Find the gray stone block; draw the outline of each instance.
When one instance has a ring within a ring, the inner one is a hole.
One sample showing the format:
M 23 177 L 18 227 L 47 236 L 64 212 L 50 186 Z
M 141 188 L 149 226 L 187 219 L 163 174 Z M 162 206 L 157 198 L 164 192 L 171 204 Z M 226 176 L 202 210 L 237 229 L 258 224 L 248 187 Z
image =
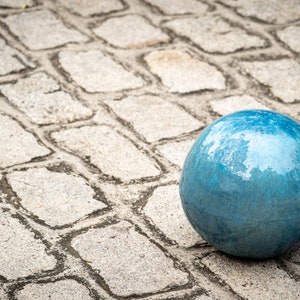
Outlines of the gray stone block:
M 85 17 L 96 15 L 105 14 L 112 12 L 118 11 L 123 9 L 124 7 L 123 3 L 119 0 L 85 0 L 83 4 L 83 0 L 59 0 L 59 2 L 74 13 L 78 14 Z
M 7 84 L 0 86 L 0 90 L 4 96 L 6 96 L 11 103 L 27 115 L 32 122 L 43 125 L 48 124 L 73 122 L 79 119 L 90 117 L 94 112 L 77 101 L 73 100 L 69 94 L 61 90 L 56 81 L 44 73 L 37 73 L 29 77 L 18 80 L 16 83 L 11 84 Z
M 225 79 L 221 72 L 217 70 L 217 68 L 205 62 L 199 60 L 192 56 L 188 53 L 181 50 L 173 49 L 169 50 L 159 50 L 149 53 L 145 58 L 145 60 L 149 66 L 152 72 L 160 77 L 162 82 L 168 89 L 171 93 L 185 93 L 203 90 L 221 90 L 225 89 Z
M 198 18 L 186 18 L 176 19 L 166 23 L 165 25 L 179 35 L 189 38 L 197 45 L 205 51 L 210 52 L 228 53 L 247 49 L 267 46 L 266 41 L 256 35 L 247 33 L 244 29 L 230 23 L 219 16 L 215 15 L 209 15 Z
M 12 32 L 14 34 L 18 37 L 25 46 L 32 50 L 40 50 L 52 48 L 71 42 L 84 42 L 88 40 L 88 38 L 76 30 L 66 27 L 63 22 L 59 19 L 49 10 L 39 10 L 41 11 L 22 12 L 21 14 L 11 15 L 4 19 L 4 21 Z
M 51 151 L 43 146 L 39 144 L 35 137 L 30 133 L 24 130 L 16 121 L 5 115 L 1 114 L 0 115 L 0 168 L 4 168 L 13 165 L 27 162 L 36 157 L 48 155 Z
M 300 37 L 299 39 L 300 33 L 300 27 L 299 25 L 297 26 L 290 26 L 282 30 L 277 31 L 277 35 L 284 43 L 288 45 L 289 48 L 296 52 L 300 53 Z
M 77 236 L 73 239 L 71 245 L 90 266 L 103 278 L 110 289 L 115 294 L 122 297 L 128 297 L 132 295 L 139 295 L 167 290 L 172 287 L 184 285 L 188 283 L 188 274 L 174 267 L 174 262 L 161 251 L 162 250 L 152 243 L 142 234 L 138 233 L 130 223 L 123 221 L 113 225 L 103 228 L 95 228 Z
M 27 299 L 38 300 L 50 299 L 61 300 L 83 300 L 94 299 L 90 297 L 89 290 L 84 286 L 76 281 L 72 279 L 66 279 L 64 280 L 59 280 L 54 282 L 42 283 L 31 283 L 26 285 L 20 290 L 16 294 L 17 300 L 29 300 Z
M 138 88 L 143 86 L 144 82 L 141 78 L 126 70 L 118 63 L 108 56 L 103 54 L 100 50 L 90 50 L 86 52 L 63 51 L 59 53 L 59 61 L 62 66 L 70 75 L 74 81 L 88 92 L 94 93 L 97 92 L 114 92 L 118 91 Z
M 202 262 L 213 272 L 219 276 L 229 284 L 234 291 L 244 298 L 251 300 L 251 299 L 255 300 L 262 299 L 260 300 L 271 299 L 277 300 L 286 299 L 298 299 L 300 296 L 300 287 L 297 281 L 293 280 L 286 272 L 278 268 L 276 262 L 273 260 L 261 261 L 263 262 L 255 261 L 245 261 L 226 257 L 223 255 L 213 254 L 202 259 Z
M 23 207 L 51 226 L 62 226 L 67 225 L 95 211 L 100 210 L 106 207 L 104 203 L 95 199 L 95 192 L 87 183 L 83 178 L 72 174 L 67 174 L 49 171 L 45 168 L 39 168 L 37 169 L 31 169 L 24 171 L 17 171 L 7 175 L 8 179 L 10 185 L 20 199 L 20 202 Z
M 179 193 L 178 185 L 172 185 L 168 186 L 163 186 L 159 187 L 154 191 L 152 195 L 148 200 L 143 210 L 144 214 L 170 239 L 176 242 L 181 246 L 186 247 L 191 247 L 198 243 L 203 243 L 203 240 L 194 230 L 187 219 L 182 207 L 180 198 Z
M 204 124 L 197 120 L 176 105 L 168 102 L 156 96 L 144 95 L 145 96 L 133 97 L 135 96 L 128 97 L 120 101 L 113 101 L 107 102 L 119 116 L 131 124 L 136 131 L 145 137 L 147 141 L 152 142 L 160 140 L 160 139 L 174 137 L 181 134 L 196 130 Z
M 170 40 L 169 36 L 159 29 L 150 24 L 145 18 L 139 15 L 125 15 L 127 16 L 117 17 L 111 18 L 105 21 L 99 26 L 94 29 L 95 34 L 101 38 L 107 41 L 111 44 L 117 47 L 129 49 L 136 48 L 140 48 L 154 45 L 159 43 L 166 42 Z
M 190 14 L 197 12 L 197 14 L 204 14 L 208 9 L 208 5 L 196 0 L 184 0 L 186 1 L 178 0 L 172 0 L 172 5 L 169 4 L 171 3 L 167 0 L 143 0 L 146 2 L 156 7 L 165 14 L 171 15 Z
M 55 140 L 63 145 L 67 149 L 82 157 L 82 158 L 89 157 L 90 162 L 101 170 L 105 174 L 127 181 L 147 177 L 158 176 L 160 173 L 159 169 L 155 166 L 153 161 L 149 159 L 146 155 L 141 152 L 129 141 L 108 126 L 87 126 L 79 128 L 67 129 L 63 131 L 53 133 L 52 135 Z
M 9 213 L 3 211 L 3 209 L 0 209 L 0 230 L 1 234 L 0 251 L 0 258 L 1 262 L 0 269 L 0 275 L 9 280 L 25 277 L 54 269 L 57 262 L 54 256 L 47 254 L 45 245 L 41 241 L 36 238 L 35 234 L 27 229 L 17 218 L 11 217 Z
M 240 64 L 243 69 L 258 81 L 264 85 L 269 86 L 271 91 L 274 96 L 279 98 L 283 101 L 287 103 L 291 103 L 300 100 L 300 87 L 299 83 L 300 79 L 300 65 L 295 61 L 291 59 L 280 59 L 276 60 L 255 61 L 251 62 L 241 62 Z

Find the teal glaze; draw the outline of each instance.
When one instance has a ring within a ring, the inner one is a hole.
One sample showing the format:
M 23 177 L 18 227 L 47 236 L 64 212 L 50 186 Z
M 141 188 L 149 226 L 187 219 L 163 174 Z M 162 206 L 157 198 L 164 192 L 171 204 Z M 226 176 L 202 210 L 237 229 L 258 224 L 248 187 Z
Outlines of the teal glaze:
M 276 256 L 284 253 L 300 241 L 300 124 L 286 116 L 272 111 L 256 110 L 248 110 L 239 112 L 220 118 L 207 127 L 194 143 L 185 161 L 180 182 L 180 194 L 184 210 L 189 220 L 198 233 L 210 244 L 216 248 L 226 253 L 241 257 L 256 258 L 267 258 Z

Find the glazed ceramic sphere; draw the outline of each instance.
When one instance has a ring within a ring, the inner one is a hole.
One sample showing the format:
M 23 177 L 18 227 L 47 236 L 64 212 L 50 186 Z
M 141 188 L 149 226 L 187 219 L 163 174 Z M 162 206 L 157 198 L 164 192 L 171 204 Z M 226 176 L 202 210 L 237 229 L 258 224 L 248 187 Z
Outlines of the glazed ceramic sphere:
M 184 210 L 190 222 L 203 239 L 216 248 L 226 253 L 241 257 L 256 258 L 268 258 L 282 254 L 294 246 L 300 241 L 300 124 L 288 117 L 275 112 L 263 110 L 249 110 L 235 113 L 219 119 L 206 128 L 193 145 L 185 161 L 180 182 L 180 194 Z

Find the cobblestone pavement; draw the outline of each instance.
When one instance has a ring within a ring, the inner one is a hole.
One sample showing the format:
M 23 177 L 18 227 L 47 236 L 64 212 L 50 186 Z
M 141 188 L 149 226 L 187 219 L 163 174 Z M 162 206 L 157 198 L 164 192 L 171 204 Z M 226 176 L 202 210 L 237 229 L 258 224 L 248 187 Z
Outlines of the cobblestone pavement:
M 178 194 L 178 182 L 184 158 L 193 141 L 205 126 L 220 116 L 242 109 L 255 108 L 274 109 L 300 120 L 300 0 L 220 0 L 216 1 L 180 0 L 44 0 L 0 0 L 0 166 L 1 172 L 0 211 L 0 299 L 145 299 L 149 300 L 184 299 L 198 300 L 219 299 L 300 299 L 300 248 L 279 258 L 263 261 L 239 260 L 222 254 L 205 243 L 191 228 L 182 211 Z

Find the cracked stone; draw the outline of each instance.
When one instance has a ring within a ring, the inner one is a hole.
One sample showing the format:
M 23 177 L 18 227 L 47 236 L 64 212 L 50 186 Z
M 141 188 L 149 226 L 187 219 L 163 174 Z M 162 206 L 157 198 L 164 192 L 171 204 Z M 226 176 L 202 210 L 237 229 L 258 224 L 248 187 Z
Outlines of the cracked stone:
M 144 17 L 137 15 L 127 15 L 122 17 L 117 17 L 111 18 L 105 21 L 99 26 L 93 30 L 98 37 L 102 38 L 111 44 L 117 47 L 130 49 L 135 48 L 140 48 L 154 45 L 159 43 L 166 42 L 170 40 L 169 36 L 163 32 L 159 29 L 150 24 Z
M 44 73 L 37 73 L 27 78 L 19 79 L 15 84 L 7 84 L 0 86 L 0 90 L 4 96 L 6 96 L 11 103 L 22 111 L 30 118 L 32 122 L 39 124 L 43 124 L 64 123 L 73 122 L 79 119 L 90 117 L 94 113 L 90 109 L 84 106 L 77 101 L 73 100 L 71 96 L 65 92 L 60 90 L 60 88 L 56 81 Z
M 14 72 L 18 72 L 25 69 L 28 65 L 33 67 L 33 66 L 26 58 L 23 54 L 7 45 L 5 41 L 1 37 L 0 39 L 0 75 L 5 75 Z
M 21 224 L 17 218 L 12 217 L 6 212 L 2 210 L 0 216 L 0 230 L 1 234 L 0 239 L 0 256 L 1 262 L 0 271 L 0 275 L 10 280 L 28 276 L 54 269 L 57 262 L 54 256 L 47 254 L 45 245 L 40 240 L 36 239 L 35 234 L 27 229 L 23 224 Z
M 225 79 L 221 72 L 217 70 L 217 68 L 205 62 L 199 60 L 189 54 L 189 53 L 173 49 L 175 50 L 160 50 L 149 53 L 145 58 L 145 60 L 149 66 L 152 72 L 160 77 L 163 84 L 173 93 L 185 93 L 202 90 L 215 90 L 213 89 L 221 90 L 226 88 L 225 83 Z
M 68 150 L 82 157 L 82 158 L 89 157 L 90 162 L 101 170 L 105 174 L 127 181 L 147 177 L 158 176 L 161 172 L 155 165 L 153 161 L 141 152 L 129 141 L 111 128 L 105 125 L 103 126 L 88 126 L 77 128 L 68 129 L 58 132 L 54 132 L 52 135 L 55 140 L 63 145 Z
M 53 282 L 43 283 L 31 283 L 26 285 L 20 290 L 16 294 L 17 300 L 26 300 L 30 299 L 39 300 L 50 299 L 61 300 L 90 299 L 94 299 L 90 297 L 89 291 L 86 287 L 74 280 L 70 279 L 64 279 L 66 280 L 61 280 Z
M 131 123 L 135 130 L 146 138 L 147 141 L 152 142 L 165 138 L 175 137 L 175 136 L 195 130 L 202 126 L 203 124 L 175 105 L 164 100 L 157 96 L 146 95 L 137 97 L 131 96 L 119 101 L 106 101 L 120 117 Z
M 83 52 L 63 51 L 59 53 L 59 61 L 62 66 L 70 75 L 75 82 L 87 91 L 92 93 L 99 92 L 112 92 L 143 87 L 144 82 L 141 78 L 126 70 L 118 63 L 108 56 L 97 50 L 89 50 L 91 51 Z
M 107 207 L 103 202 L 95 200 L 95 192 L 82 177 L 55 172 L 50 171 L 45 168 L 38 169 L 31 169 L 24 171 L 17 171 L 12 173 L 7 176 L 10 185 L 20 199 L 20 202 L 23 207 L 51 226 L 61 226 L 69 224 L 78 220 L 83 217 L 96 211 Z
M 205 51 L 212 53 L 230 53 L 236 51 L 262 47 L 266 46 L 266 41 L 256 35 L 247 33 L 245 30 L 237 26 L 232 25 L 228 22 L 219 16 L 210 15 L 198 18 L 183 18 L 170 21 L 164 24 L 166 26 L 177 34 L 188 38 Z
M 300 39 L 298 38 L 300 35 L 300 26 L 291 26 L 281 30 L 277 31 L 277 35 L 283 42 L 289 46 L 289 48 L 296 52 L 299 52 L 300 54 Z
M 84 2 L 81 0 L 60 0 L 61 4 L 68 8 L 69 9 L 74 13 L 79 14 L 82 16 L 86 17 L 95 15 L 106 14 L 112 12 L 118 11 L 124 9 L 124 6 L 121 1 L 117 0 L 85 0 Z
M 30 7 L 34 5 L 34 1 L 32 0 L 0 0 L 0 7 L 18 8 Z
M 171 15 L 180 14 L 194 14 L 196 11 L 198 15 L 200 15 L 206 13 L 208 9 L 208 5 L 205 4 L 195 0 L 184 0 L 186 1 L 178 0 L 172 0 L 172 5 L 169 4 L 171 3 L 167 0 L 143 0 L 146 2 L 156 7 L 165 14 Z
M 294 21 L 300 18 L 300 2 L 297 0 L 284 0 L 286 1 L 271 0 L 267 1 L 263 0 L 219 0 L 223 3 L 236 9 L 238 13 L 244 16 L 253 18 L 264 22 L 278 24 L 282 24 Z
M 194 142 L 194 140 L 187 140 L 183 141 L 178 141 L 157 146 L 158 151 L 161 153 L 170 161 L 174 164 L 175 164 L 181 168 L 182 168 L 186 157 Z
M 1 152 L 0 161 L 0 168 L 4 168 L 10 166 L 21 163 L 24 163 L 29 161 L 36 157 L 44 156 L 50 154 L 50 150 L 39 144 L 34 136 L 30 133 L 26 131 L 15 121 L 9 117 L 5 115 L 0 114 L 0 154 Z
M 151 219 L 155 226 L 156 226 L 170 239 L 177 242 L 180 246 L 187 247 L 191 247 L 200 242 L 203 242 L 202 238 L 196 233 L 190 224 L 186 217 L 182 207 L 181 202 L 179 195 L 178 185 L 172 185 L 170 186 L 165 186 L 159 187 L 154 191 L 152 195 L 148 200 L 143 210 L 144 214 L 150 219 Z
M 224 98 L 220 100 L 214 100 L 210 102 L 210 104 L 213 110 L 217 113 L 221 115 L 225 115 L 236 112 L 242 110 L 255 109 L 259 109 L 268 110 L 268 107 L 265 106 L 260 103 L 254 98 L 252 96 L 246 95 L 239 95 L 235 96 L 232 96 Z
M 281 60 L 259 61 L 247 62 L 243 62 L 239 63 L 242 68 L 259 82 L 269 87 L 271 91 L 274 96 L 280 98 L 283 102 L 290 103 L 300 100 L 300 87 L 299 83 L 300 79 L 300 65 L 296 62 L 291 59 L 279 59 Z
M 76 30 L 66 27 L 61 20 L 56 17 L 51 11 L 45 10 L 39 10 L 41 11 L 22 12 L 24 13 L 9 16 L 3 20 L 12 32 L 14 34 L 31 50 L 39 50 L 52 48 L 63 45 L 70 42 L 84 42 L 89 39 Z
M 276 300 L 287 299 L 300 299 L 300 285 L 294 280 L 283 270 L 278 268 L 276 261 L 270 260 L 260 262 L 258 261 L 253 262 L 249 261 L 248 262 L 231 258 L 223 255 L 213 254 L 202 259 L 201 262 L 206 265 L 209 269 L 220 277 L 230 285 L 232 289 L 245 299 L 262 300 L 267 298 Z
M 89 230 L 85 233 L 79 235 L 72 240 L 71 245 L 80 255 L 104 280 L 114 294 L 123 297 L 128 297 L 132 295 L 138 295 L 163 291 L 171 287 L 180 286 L 188 283 L 188 277 L 186 273 L 174 267 L 174 262 L 163 253 L 160 248 L 153 244 L 143 235 L 137 232 L 132 224 L 122 221 L 118 223 L 104 228 L 94 228 Z

